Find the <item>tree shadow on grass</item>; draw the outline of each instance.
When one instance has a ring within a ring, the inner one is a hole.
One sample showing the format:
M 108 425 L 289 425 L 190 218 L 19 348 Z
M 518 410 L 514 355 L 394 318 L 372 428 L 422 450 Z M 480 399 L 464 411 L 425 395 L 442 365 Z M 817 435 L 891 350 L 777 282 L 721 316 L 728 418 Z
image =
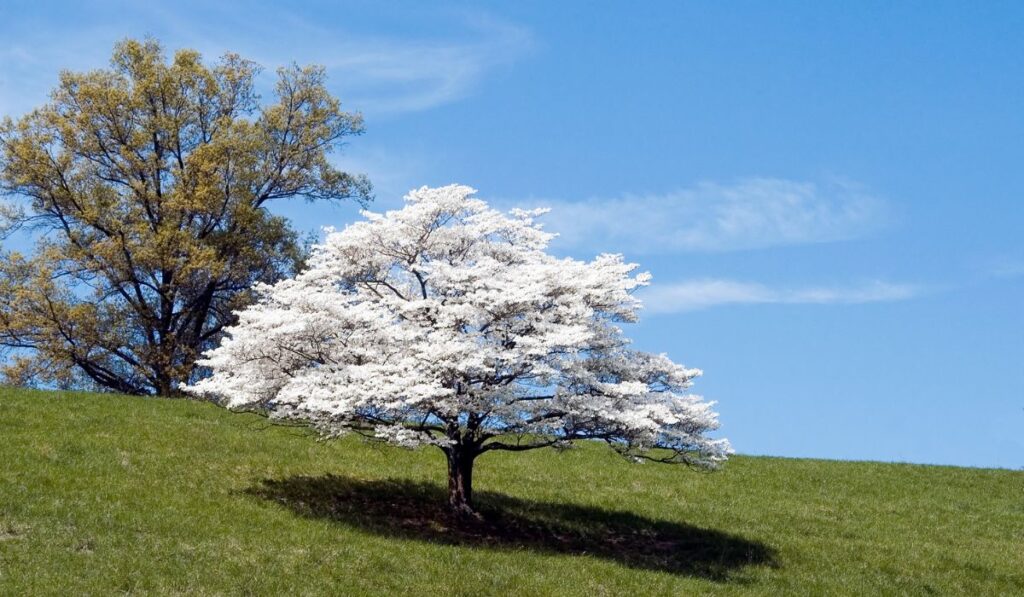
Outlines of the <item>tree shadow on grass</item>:
M 327 519 L 378 534 L 453 545 L 498 548 L 519 548 L 548 553 L 588 555 L 614 561 L 631 567 L 699 577 L 719 581 L 738 580 L 734 572 L 751 565 L 775 566 L 775 552 L 765 544 L 711 529 L 704 529 L 680 523 L 646 518 L 632 513 L 570 504 L 538 502 L 491 492 L 476 492 L 474 499 L 483 520 L 468 521 L 450 516 L 445 507 L 447 493 L 440 487 L 430 483 L 399 479 L 364 480 L 332 475 L 314 477 L 302 476 L 264 480 L 246 493 L 277 502 L 303 516 Z

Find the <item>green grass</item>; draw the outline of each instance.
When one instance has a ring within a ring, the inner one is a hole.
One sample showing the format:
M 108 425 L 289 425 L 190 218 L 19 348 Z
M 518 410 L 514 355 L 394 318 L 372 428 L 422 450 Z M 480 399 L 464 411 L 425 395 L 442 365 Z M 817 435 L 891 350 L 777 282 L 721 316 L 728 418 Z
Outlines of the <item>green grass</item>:
M 1024 594 L 1024 472 L 999 470 L 735 456 L 722 472 L 706 474 L 673 467 L 628 464 L 599 444 L 568 451 L 486 455 L 478 461 L 475 481 L 480 506 L 492 522 L 477 529 L 456 528 L 437 515 L 444 470 L 441 454 L 368 445 L 354 439 L 318 442 L 302 429 L 272 426 L 258 416 L 233 414 L 206 403 L 98 395 L 0 390 L 0 594 L 410 594 L 421 595 L 540 594 L 581 595 L 739 593 L 772 594 Z

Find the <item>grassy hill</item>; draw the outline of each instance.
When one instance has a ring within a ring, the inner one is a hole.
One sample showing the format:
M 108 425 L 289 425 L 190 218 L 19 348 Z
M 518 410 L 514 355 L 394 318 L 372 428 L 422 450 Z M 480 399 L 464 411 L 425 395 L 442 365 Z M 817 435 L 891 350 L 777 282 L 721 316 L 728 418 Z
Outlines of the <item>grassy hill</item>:
M 1024 594 L 1024 472 L 943 467 L 745 457 L 735 457 L 722 472 L 706 474 L 673 467 L 628 464 L 599 444 L 575 450 L 486 455 L 478 463 L 475 485 L 489 524 L 469 529 L 450 525 L 437 513 L 442 500 L 443 458 L 435 451 L 412 451 L 368 445 L 353 439 L 321 443 L 299 428 L 272 426 L 257 416 L 232 414 L 209 404 L 105 395 L 35 392 L 0 388 L 0 594 L 110 594 L 115 592 L 217 594 L 545 594 L 578 595 L 731 593 L 972 594 Z

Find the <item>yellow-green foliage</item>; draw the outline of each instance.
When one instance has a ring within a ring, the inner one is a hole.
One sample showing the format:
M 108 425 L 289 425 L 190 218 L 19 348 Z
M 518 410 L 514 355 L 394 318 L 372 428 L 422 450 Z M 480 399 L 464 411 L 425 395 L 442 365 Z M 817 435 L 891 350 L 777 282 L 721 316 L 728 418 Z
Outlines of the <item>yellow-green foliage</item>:
M 12 349 L 3 372 L 11 383 L 88 384 L 124 392 L 172 394 L 191 373 L 198 354 L 216 340 L 234 309 L 248 302 L 253 283 L 274 281 L 295 268 L 303 254 L 287 221 L 266 212 L 266 202 L 286 198 L 369 200 L 370 186 L 365 177 L 348 174 L 331 166 L 326 156 L 343 138 L 363 132 L 361 115 L 346 113 L 325 88 L 323 68 L 295 66 L 279 70 L 275 101 L 261 106 L 253 87 L 258 66 L 231 53 L 209 67 L 194 50 L 179 50 L 168 63 L 158 42 L 127 40 L 115 46 L 110 68 L 86 73 L 63 72 L 50 102 L 20 119 L 0 122 L 0 187 L 16 199 L 0 209 L 0 230 L 33 224 L 41 234 L 34 255 L 0 254 L 0 345 Z

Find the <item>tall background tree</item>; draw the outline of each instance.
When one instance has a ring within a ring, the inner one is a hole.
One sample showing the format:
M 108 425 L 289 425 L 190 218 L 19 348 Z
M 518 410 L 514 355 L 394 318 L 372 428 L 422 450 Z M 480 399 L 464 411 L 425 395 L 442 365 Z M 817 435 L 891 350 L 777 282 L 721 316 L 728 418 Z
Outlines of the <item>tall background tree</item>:
M 260 67 L 232 53 L 207 66 L 196 51 L 180 50 L 168 61 L 159 42 L 127 40 L 115 46 L 110 68 L 86 73 L 63 72 L 49 102 L 20 119 L 0 122 L 0 188 L 13 199 L 0 212 L 5 230 L 28 226 L 36 231 L 37 247 L 30 257 L 9 251 L 0 255 L 0 345 L 5 351 L 2 373 L 8 382 L 100 387 L 125 393 L 172 395 L 194 375 L 196 357 L 218 342 L 234 311 L 250 303 L 253 283 L 271 283 L 296 271 L 305 254 L 287 220 L 267 212 L 268 202 L 285 199 L 369 201 L 371 188 L 365 177 L 339 171 L 327 157 L 345 138 L 363 132 L 362 116 L 341 111 L 340 102 L 325 89 L 323 68 L 295 66 L 279 69 L 273 102 L 262 104 L 253 86 Z

